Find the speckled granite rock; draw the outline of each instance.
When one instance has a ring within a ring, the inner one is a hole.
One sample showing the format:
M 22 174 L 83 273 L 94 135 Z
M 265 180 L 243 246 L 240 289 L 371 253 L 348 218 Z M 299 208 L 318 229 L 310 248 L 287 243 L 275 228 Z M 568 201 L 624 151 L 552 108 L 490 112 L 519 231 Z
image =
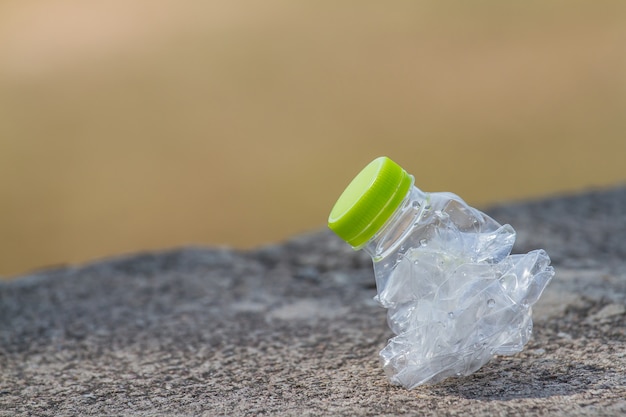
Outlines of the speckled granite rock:
M 495 359 L 474 375 L 408 391 L 389 384 L 378 363 L 377 353 L 391 336 L 385 322 L 385 311 L 371 300 L 375 293 L 370 261 L 325 231 L 247 253 L 226 250 L 193 248 L 107 260 L 90 265 L 46 272 L 0 284 L 0 416 L 29 415 L 47 416 L 60 415 L 404 415 L 625 415 L 626 409 L 626 188 L 494 208 L 489 212 L 502 223 L 509 222 L 519 231 L 517 252 L 543 247 L 551 254 L 557 274 L 535 310 L 535 333 L 524 353 Z

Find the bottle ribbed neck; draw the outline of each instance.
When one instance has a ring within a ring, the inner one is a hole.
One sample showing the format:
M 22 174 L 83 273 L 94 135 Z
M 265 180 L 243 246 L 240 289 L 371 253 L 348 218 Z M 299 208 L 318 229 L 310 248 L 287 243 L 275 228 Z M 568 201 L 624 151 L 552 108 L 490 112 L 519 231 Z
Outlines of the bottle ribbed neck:
M 404 199 L 389 219 L 373 237 L 362 246 L 356 249 L 362 249 L 371 256 L 374 261 L 386 256 L 390 252 L 399 246 L 413 228 L 412 226 L 418 222 L 422 215 L 424 207 L 428 204 L 429 195 L 412 185 Z

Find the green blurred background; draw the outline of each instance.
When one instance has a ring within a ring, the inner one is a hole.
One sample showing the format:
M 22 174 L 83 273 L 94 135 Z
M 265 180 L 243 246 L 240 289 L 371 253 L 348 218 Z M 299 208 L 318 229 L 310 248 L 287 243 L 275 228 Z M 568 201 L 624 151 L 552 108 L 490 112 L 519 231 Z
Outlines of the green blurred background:
M 389 155 L 416 176 L 416 184 L 426 191 L 454 191 L 477 206 L 625 183 L 626 173 L 626 2 L 531 1 L 427 2 L 162 1 L 4 0 L 0 4 L 0 275 L 9 276 L 44 267 L 84 261 L 120 253 L 193 244 L 224 245 L 248 248 L 323 227 L 332 204 L 353 175 L 375 156 Z

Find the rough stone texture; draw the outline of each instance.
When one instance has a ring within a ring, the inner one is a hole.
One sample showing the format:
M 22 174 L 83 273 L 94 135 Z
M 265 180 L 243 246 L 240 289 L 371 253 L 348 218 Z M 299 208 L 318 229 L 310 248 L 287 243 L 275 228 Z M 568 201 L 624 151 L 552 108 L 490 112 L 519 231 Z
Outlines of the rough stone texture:
M 354 251 L 325 231 L 247 253 L 218 249 L 192 248 L 106 260 L 95 264 L 41 273 L 0 284 L 0 416 L 27 415 L 328 415 L 622 415 L 626 413 L 626 188 L 493 208 L 489 212 L 500 221 L 512 224 L 519 232 L 517 252 L 543 247 L 551 254 L 557 273 L 535 310 L 535 335 L 523 353 L 510 357 L 498 357 L 474 375 L 408 391 L 388 384 L 376 356 L 391 335 L 385 323 L 385 311 L 371 300 L 376 293 L 369 259 Z

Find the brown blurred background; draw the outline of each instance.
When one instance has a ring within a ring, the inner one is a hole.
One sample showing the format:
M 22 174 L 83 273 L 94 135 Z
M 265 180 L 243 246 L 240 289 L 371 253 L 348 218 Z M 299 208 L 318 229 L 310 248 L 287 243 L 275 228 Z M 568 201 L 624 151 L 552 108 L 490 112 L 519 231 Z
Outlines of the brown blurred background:
M 0 275 L 9 276 L 52 265 L 85 261 L 119 253 L 192 244 L 227 245 L 244 248 L 281 240 L 301 232 L 323 227 L 332 204 L 351 177 L 373 157 L 388 154 L 416 176 L 416 184 L 426 191 L 454 191 L 477 206 L 625 183 L 626 175 L 626 2 L 427 2 L 159 1 L 5 0 L 0 3 Z

